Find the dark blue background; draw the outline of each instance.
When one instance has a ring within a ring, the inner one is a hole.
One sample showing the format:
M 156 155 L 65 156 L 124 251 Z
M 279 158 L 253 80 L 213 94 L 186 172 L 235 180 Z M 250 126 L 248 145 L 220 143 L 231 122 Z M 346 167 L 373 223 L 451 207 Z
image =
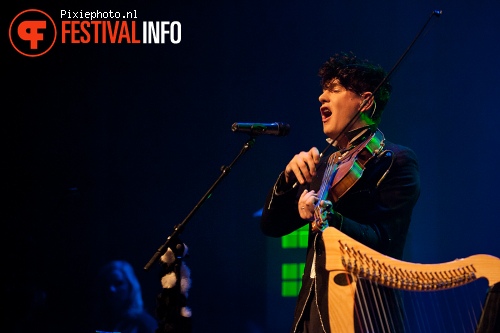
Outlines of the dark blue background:
M 189 296 L 196 332 L 287 332 L 294 305 L 268 294 L 268 259 L 275 242 L 262 236 L 255 213 L 262 207 L 267 191 L 291 157 L 300 150 L 325 146 L 317 99 L 320 92 L 317 69 L 334 52 L 351 51 L 391 69 L 435 9 L 444 10 L 441 18 L 434 18 L 392 77 L 393 94 L 380 127 L 388 139 L 412 147 L 420 159 L 422 194 L 415 209 L 404 260 L 425 263 L 444 262 L 482 252 L 500 257 L 498 214 L 499 161 L 498 115 L 500 6 L 498 1 L 318 1 L 255 1 L 249 2 L 219 1 L 217 5 L 202 1 L 90 2 L 81 5 L 22 1 L 2 13 L 5 44 L 3 55 L 3 143 L 5 225 L 6 285 L 10 318 L 20 323 L 35 289 L 47 293 L 45 318 L 67 332 L 79 332 L 79 323 L 85 320 L 86 291 L 97 267 L 112 258 L 128 259 L 138 271 L 147 307 L 154 312 L 156 294 L 160 291 L 156 267 L 145 273 L 144 266 L 220 175 L 220 166 L 230 164 L 246 142 L 248 136 L 230 131 L 233 122 L 289 122 L 292 132 L 285 137 L 262 136 L 237 163 L 187 225 L 181 239 L 189 246 L 193 285 Z M 74 45 L 57 43 L 51 51 L 38 59 L 21 56 L 7 42 L 8 25 L 17 12 L 31 8 L 43 9 L 57 20 L 60 9 L 137 11 L 138 21 L 181 21 L 183 39 L 179 45 Z

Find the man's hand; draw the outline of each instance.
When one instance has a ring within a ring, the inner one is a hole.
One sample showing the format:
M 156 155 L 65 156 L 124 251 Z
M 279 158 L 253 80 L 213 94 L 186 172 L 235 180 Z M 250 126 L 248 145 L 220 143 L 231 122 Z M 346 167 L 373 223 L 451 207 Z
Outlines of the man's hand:
M 295 155 L 286 167 L 284 172 L 286 181 L 288 184 L 296 180 L 301 184 L 308 183 L 312 182 L 313 178 L 316 174 L 316 166 L 320 160 L 320 155 L 318 150 L 315 146 L 307 152 L 303 151 Z
M 312 232 L 321 232 L 329 226 L 329 222 L 335 214 L 335 211 L 333 210 L 331 201 L 325 200 L 321 200 L 321 201 L 314 211 L 314 220 L 312 224 Z
M 304 190 L 301 195 L 298 202 L 298 210 L 301 218 L 305 220 L 313 221 L 314 219 L 316 203 L 319 201 L 317 194 L 314 190 L 308 191 L 309 190 Z

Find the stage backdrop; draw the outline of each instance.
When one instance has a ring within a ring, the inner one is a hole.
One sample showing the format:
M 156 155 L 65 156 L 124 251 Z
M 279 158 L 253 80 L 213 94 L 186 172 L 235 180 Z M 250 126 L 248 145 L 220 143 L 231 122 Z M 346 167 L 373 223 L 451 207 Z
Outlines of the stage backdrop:
M 255 1 L 249 2 L 219 1 L 216 5 L 203 1 L 136 1 L 71 3 L 19 1 L 2 12 L 3 52 L 3 114 L 4 214 L 4 245 L 8 318 L 20 333 L 36 318 L 38 327 L 50 327 L 51 332 L 80 332 L 88 306 L 88 289 L 98 267 L 110 259 L 126 259 L 134 265 L 141 280 L 146 307 L 154 313 L 156 296 L 160 289 L 157 264 L 147 271 L 142 268 L 221 176 L 221 167 L 231 165 L 250 137 L 230 130 L 234 122 L 285 122 L 292 126 L 288 137 L 261 136 L 235 164 L 185 226 L 180 238 L 189 246 L 190 255 L 186 261 L 192 272 L 192 288 L 189 295 L 195 332 L 288 332 L 295 298 L 282 295 L 281 264 L 303 262 L 304 249 L 282 250 L 281 240 L 265 238 L 260 232 L 258 215 L 270 186 L 296 152 L 326 145 L 319 113 L 317 68 L 332 54 L 350 50 L 391 70 L 435 9 L 444 11 L 427 28 L 391 78 L 394 92 L 380 127 L 388 139 L 411 147 L 419 157 L 422 187 L 407 242 L 405 260 L 423 263 L 443 262 L 483 252 L 500 257 L 498 214 L 498 126 L 500 119 L 497 105 L 500 3 L 496 1 L 314 1 Z M 180 41 L 167 34 L 165 43 L 70 43 L 71 33 L 59 31 L 53 48 L 41 57 L 26 57 L 15 50 L 7 38 L 10 24 L 17 14 L 33 7 L 49 14 L 59 29 L 64 21 L 82 21 L 86 19 L 61 17 L 62 11 L 135 11 L 137 38 L 142 38 L 143 22 L 180 22 Z

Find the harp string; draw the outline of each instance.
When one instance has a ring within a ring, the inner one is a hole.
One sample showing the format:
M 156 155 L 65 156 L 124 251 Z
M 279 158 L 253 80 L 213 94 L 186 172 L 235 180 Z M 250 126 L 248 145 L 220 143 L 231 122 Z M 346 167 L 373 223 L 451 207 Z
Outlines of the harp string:
M 358 279 L 352 275 L 346 272 L 346 277 L 348 281 L 349 285 L 351 289 L 351 295 L 355 296 L 358 302 L 360 302 L 359 294 L 356 291 L 357 285 L 357 281 Z M 355 323 L 356 322 L 357 322 L 358 326 L 362 328 L 362 319 L 364 322 L 365 318 L 365 317 L 363 313 L 359 312 L 363 310 L 358 308 L 360 307 L 354 306 Z
M 439 307 L 436 305 L 439 304 L 438 297 L 437 293 L 433 293 L 429 294 L 430 303 L 432 306 L 432 312 L 428 321 L 429 329 L 434 326 L 431 323 L 432 321 L 436 323 L 434 324 L 441 332 L 445 332 L 445 328 L 441 319 L 443 319 L 438 316 L 439 311 Z
M 357 305 L 354 310 L 358 327 L 357 333 L 403 333 L 438 333 L 442 332 L 451 333 L 459 332 L 464 333 L 474 333 L 484 307 L 487 285 L 486 279 L 480 279 L 461 286 L 449 289 L 434 291 L 414 291 L 390 289 L 373 281 L 346 272 L 346 278 L 356 282 L 349 284 Z M 388 299 L 390 293 L 394 291 L 394 298 Z
M 392 313 L 393 311 L 395 316 L 401 320 L 402 316 L 401 311 L 400 313 L 401 308 L 398 304 L 397 296 L 390 300 L 387 297 L 389 291 L 383 289 L 384 287 L 369 279 L 360 278 L 358 279 L 359 287 L 357 288 L 359 296 L 358 304 L 366 318 L 363 318 L 364 326 L 360 326 L 361 332 L 379 332 L 383 333 L 400 332 L 399 326 Z
M 391 326 L 389 323 L 385 309 L 389 309 L 389 305 L 386 301 L 386 298 L 381 296 L 383 295 L 380 293 L 380 289 L 377 284 L 371 281 L 370 282 L 370 288 L 374 297 L 374 299 L 378 300 L 378 303 L 376 300 L 376 307 L 378 316 L 380 317 L 382 322 L 381 326 L 382 330 L 383 333 L 390 332 L 391 332 Z M 384 326 L 385 323 L 385 328 Z M 386 330 L 387 327 L 387 332 Z
M 368 303 L 367 299 L 364 293 L 363 283 L 359 280 L 362 283 L 359 283 L 359 288 L 357 288 L 358 292 L 356 292 L 357 298 L 358 296 L 358 301 L 360 305 L 361 312 L 363 316 L 363 322 L 364 324 L 363 329 L 367 332 L 374 332 L 373 324 L 369 312 L 370 307 Z M 360 301 L 359 299 L 360 297 L 361 299 Z

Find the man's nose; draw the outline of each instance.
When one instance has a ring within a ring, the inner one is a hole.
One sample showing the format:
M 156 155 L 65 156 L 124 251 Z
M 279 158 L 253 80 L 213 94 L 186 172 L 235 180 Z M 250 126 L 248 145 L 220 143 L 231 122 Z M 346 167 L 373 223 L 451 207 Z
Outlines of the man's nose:
M 328 100 L 327 96 L 324 91 L 318 98 L 319 102 L 322 104 L 327 102 Z

